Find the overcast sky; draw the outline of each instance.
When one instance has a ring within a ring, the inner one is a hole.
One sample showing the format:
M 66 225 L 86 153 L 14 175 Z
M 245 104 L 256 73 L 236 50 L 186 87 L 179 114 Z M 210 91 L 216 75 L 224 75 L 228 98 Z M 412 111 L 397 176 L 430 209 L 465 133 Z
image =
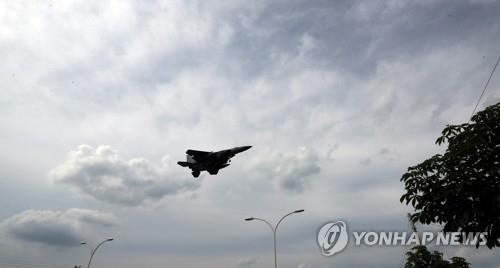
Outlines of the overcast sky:
M 500 2 L 483 0 L 455 1 L 172 1 L 90 1 L 21 0 L 0 2 L 0 204 L 0 268 L 12 263 L 39 268 L 70 267 L 88 262 L 90 248 L 78 245 L 83 239 L 93 245 L 109 237 L 116 238 L 97 253 L 93 267 L 207 267 L 229 267 L 242 268 L 273 267 L 272 235 L 264 223 L 242 221 L 249 216 L 262 217 L 274 222 L 282 215 L 299 208 L 307 211 L 290 217 L 280 227 L 278 234 L 278 260 L 283 267 L 312 268 L 345 267 L 402 267 L 404 247 L 352 247 L 333 257 L 323 257 L 316 243 L 316 232 L 326 222 L 343 218 L 352 230 L 407 230 L 406 213 L 412 210 L 398 202 L 404 188 L 399 179 L 407 168 L 443 150 L 433 143 L 445 124 L 466 122 L 500 52 Z M 234 158 L 232 165 L 213 176 L 204 173 L 197 179 L 175 162 L 185 159 L 185 149 L 216 150 L 245 145 L 254 147 Z M 476 267 L 499 268 L 499 250 L 454 247 L 443 249 L 446 257 L 463 256 Z M 500 101 L 500 79 L 494 77 L 479 109 Z

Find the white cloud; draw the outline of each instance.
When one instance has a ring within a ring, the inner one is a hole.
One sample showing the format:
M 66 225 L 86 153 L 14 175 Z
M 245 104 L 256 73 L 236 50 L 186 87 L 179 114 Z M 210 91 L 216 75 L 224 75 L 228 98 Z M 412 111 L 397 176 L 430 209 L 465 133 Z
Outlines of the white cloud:
M 295 151 L 284 153 L 271 153 L 259 155 L 252 164 L 255 169 L 261 172 L 264 176 L 276 179 L 280 188 L 291 191 L 300 193 L 310 187 L 310 180 L 312 176 L 320 172 L 319 158 L 316 152 L 309 148 L 304 147 L 300 147 Z
M 371 161 L 372 160 L 368 157 L 366 158 L 365 158 L 362 160 L 360 162 L 361 165 L 366 166 L 370 165 Z
M 99 146 L 95 149 L 87 145 L 81 145 L 75 150 L 70 152 L 66 161 L 54 169 L 50 175 L 55 182 L 68 184 L 101 201 L 128 206 L 136 206 L 151 201 L 156 201 L 168 195 L 175 195 L 182 192 L 194 191 L 200 186 L 199 182 L 189 178 L 182 178 L 171 171 L 171 164 L 166 157 L 161 164 L 155 164 L 144 158 L 135 158 L 127 160 L 121 159 L 117 152 L 113 150 L 108 146 Z
M 5 220 L 0 225 L 1 231 L 5 233 L 9 236 L 20 240 L 39 243 L 56 246 L 79 246 L 80 242 L 94 236 L 95 228 L 102 227 L 111 227 L 118 224 L 113 214 L 92 210 L 72 208 L 64 211 L 42 210 L 28 210 L 12 216 Z
M 238 267 L 241 268 L 251 268 L 256 267 L 257 261 L 255 258 L 244 258 L 246 259 L 242 259 L 238 260 Z
M 144 266 L 163 267 L 166 259 L 174 266 L 199 267 L 235 266 L 235 257 L 259 252 L 268 257 L 268 250 L 248 240 L 256 239 L 254 233 L 240 233 L 241 217 L 254 213 L 271 218 L 297 206 L 304 207 L 308 213 L 299 219 L 312 228 L 297 228 L 295 249 L 303 254 L 294 258 L 283 257 L 293 268 L 302 263 L 321 268 L 330 260 L 321 257 L 315 245 L 306 246 L 317 224 L 329 217 L 344 216 L 375 228 L 398 225 L 397 218 L 401 214 L 402 229 L 406 227 L 405 208 L 397 202 L 401 193 L 400 174 L 409 165 L 417 163 L 440 149 L 432 143 L 445 124 L 466 121 L 498 54 L 499 3 L 470 5 L 478 0 L 449 2 L 443 1 L 247 1 L 25 1 L 0 1 L 0 80 L 3 84 L 0 99 L 0 177 L 12 182 L 4 191 L 5 211 L 19 211 L 36 202 L 48 207 L 75 206 L 72 202 L 96 203 L 73 198 L 64 187 L 51 187 L 40 175 L 52 169 L 51 179 L 106 203 L 129 206 L 114 209 L 126 211 L 126 226 L 115 227 L 130 242 L 112 257 L 102 256 L 111 268 L 119 258 L 124 267 Z M 222 149 L 239 145 L 255 145 L 251 150 L 235 158 L 232 165 L 215 176 L 206 176 L 202 187 L 181 167 L 170 165 L 183 158 L 185 149 Z M 343 267 L 363 267 L 373 259 L 367 249 L 357 249 L 352 256 L 348 251 L 338 259 Z M 481 105 L 499 100 L 498 79 L 493 79 Z M 494 267 L 495 256 L 476 257 L 472 254 L 466 257 L 481 267 Z M 68 149 L 82 143 L 107 144 L 112 147 L 79 147 L 61 162 Z M 394 252 L 388 252 L 388 258 L 375 262 L 379 266 L 392 266 Z M 46 259 L 57 260 L 71 257 L 43 252 Z M 146 206 L 168 201 L 151 211 Z M 177 198 L 183 192 L 195 199 Z M 167 152 L 173 159 L 159 161 Z M 143 156 L 150 159 L 132 159 L 128 156 Z M 249 168 L 246 160 L 257 158 Z M 213 258 L 205 258 L 207 252 L 213 252 Z M 282 254 L 289 252 L 284 243 Z M 34 195 L 27 202 L 26 193 Z

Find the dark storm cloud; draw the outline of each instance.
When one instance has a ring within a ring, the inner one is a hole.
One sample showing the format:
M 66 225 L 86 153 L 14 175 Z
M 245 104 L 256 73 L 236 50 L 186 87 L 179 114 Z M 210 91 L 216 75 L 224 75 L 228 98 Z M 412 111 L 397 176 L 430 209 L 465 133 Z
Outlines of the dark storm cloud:
M 84 235 L 85 231 L 97 227 L 110 227 L 116 225 L 116 220 L 112 214 L 99 212 L 94 210 L 76 209 L 69 209 L 65 211 L 37 210 L 28 210 L 10 217 L 2 222 L 0 226 L 2 231 L 8 235 L 20 240 L 31 242 L 35 242 L 55 246 L 68 246 L 72 247 L 79 246 L 81 241 L 87 238 Z
M 168 195 L 175 195 L 182 192 L 195 190 L 200 186 L 199 182 L 191 180 L 176 179 L 174 174 L 172 174 L 168 167 L 169 163 L 165 162 L 161 165 L 156 165 L 145 159 L 138 159 L 122 160 L 117 153 L 107 146 L 100 146 L 95 149 L 87 145 L 80 145 L 77 150 L 70 152 L 68 159 L 63 163 L 51 172 L 51 176 L 55 182 L 68 184 L 73 186 L 85 193 L 99 200 L 110 203 L 128 206 L 137 206 L 149 201 L 156 201 Z
M 271 93 L 257 97 L 260 102 L 242 99 L 243 107 L 252 107 L 263 116 L 247 115 L 239 119 L 242 127 L 248 126 L 254 130 L 273 127 L 278 128 L 285 124 L 306 127 L 318 123 L 308 119 L 315 117 L 322 109 L 334 113 L 340 110 L 347 113 L 343 120 L 350 120 L 350 128 L 343 129 L 351 135 L 362 134 L 353 127 L 358 123 L 360 129 L 365 132 L 373 130 L 375 124 L 387 122 L 399 109 L 420 109 L 432 106 L 437 102 L 432 118 L 440 123 L 438 118 L 454 103 L 468 101 L 473 95 L 466 82 L 455 86 L 452 81 L 456 80 L 454 72 L 448 72 L 441 77 L 422 77 L 421 72 L 443 73 L 448 66 L 467 72 L 477 68 L 453 56 L 464 46 L 487 46 L 496 43 L 496 36 L 489 36 L 488 42 L 480 42 L 474 36 L 487 36 L 484 32 L 491 32 L 495 27 L 494 13 L 490 10 L 498 9 L 497 5 L 469 3 L 464 1 L 450 7 L 445 2 L 430 2 L 418 3 L 394 1 L 352 2 L 320 2 L 308 3 L 300 2 L 278 2 L 261 4 L 256 10 L 244 7 L 224 17 L 235 30 L 231 40 L 226 46 L 224 64 L 218 66 L 214 76 L 228 74 L 249 81 L 248 85 L 237 84 L 231 94 L 251 95 L 260 84 L 272 88 Z M 307 81 L 300 85 L 300 93 L 311 92 L 292 98 L 293 79 Z M 462 19 L 455 21 L 443 14 L 451 8 Z M 321 123 L 322 133 L 333 126 L 331 121 Z M 209 98 L 198 104 L 204 110 L 212 104 Z M 321 81 L 322 77 L 335 77 L 339 77 L 335 82 Z M 356 98 L 361 98 L 364 104 L 353 105 Z M 471 33 L 466 40 L 461 38 L 464 31 Z M 485 19 L 480 19 L 475 14 L 484 12 Z M 305 132 L 314 137 L 315 128 Z M 210 58 L 206 62 L 219 61 L 221 58 Z M 207 121 L 202 114 L 198 121 Z M 472 61 L 478 55 L 470 55 Z M 381 77 L 389 82 L 378 81 Z M 242 72 L 239 77 L 235 70 Z M 487 64 L 479 59 L 479 64 Z
M 269 57 L 273 52 L 297 53 L 296 43 L 305 33 L 322 42 L 317 51 L 310 55 L 312 65 L 300 67 L 340 68 L 361 76 L 372 74 L 379 61 L 396 59 L 403 55 L 424 53 L 431 49 L 459 44 L 465 41 L 479 42 L 473 36 L 481 36 L 486 43 L 475 43 L 491 48 L 496 37 L 483 34 L 496 34 L 494 25 L 499 25 L 497 15 L 500 10 L 497 4 L 492 2 L 456 1 L 451 5 L 446 1 L 395 1 L 317 1 L 313 2 L 303 1 L 281 1 L 269 3 L 250 24 L 249 31 L 238 32 L 245 41 L 239 48 L 250 54 L 252 49 L 259 53 L 253 63 L 263 67 L 272 63 Z M 464 30 L 471 34 L 464 38 Z M 484 28 L 485 24 L 493 27 Z M 263 33 L 257 37 L 255 33 Z

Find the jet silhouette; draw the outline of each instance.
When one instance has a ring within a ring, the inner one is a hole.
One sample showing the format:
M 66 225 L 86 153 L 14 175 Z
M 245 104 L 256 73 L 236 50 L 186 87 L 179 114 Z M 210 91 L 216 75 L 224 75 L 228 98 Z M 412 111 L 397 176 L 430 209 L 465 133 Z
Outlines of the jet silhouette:
M 185 167 L 189 167 L 192 171 L 193 177 L 197 178 L 200 174 L 201 171 L 206 171 L 210 174 L 213 175 L 217 174 L 219 170 L 226 167 L 230 165 L 231 158 L 237 154 L 247 150 L 253 146 L 242 146 L 230 149 L 214 152 L 210 152 L 194 150 L 190 149 L 186 151 L 186 161 L 181 161 L 177 162 L 180 166 Z

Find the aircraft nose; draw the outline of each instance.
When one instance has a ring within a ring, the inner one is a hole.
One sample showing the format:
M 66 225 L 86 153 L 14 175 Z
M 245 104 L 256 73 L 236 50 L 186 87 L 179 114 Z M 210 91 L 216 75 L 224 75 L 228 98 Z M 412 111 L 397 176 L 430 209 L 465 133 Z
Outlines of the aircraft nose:
M 242 146 L 240 147 L 236 147 L 233 149 L 235 153 L 239 153 L 247 150 L 253 147 L 251 146 Z

